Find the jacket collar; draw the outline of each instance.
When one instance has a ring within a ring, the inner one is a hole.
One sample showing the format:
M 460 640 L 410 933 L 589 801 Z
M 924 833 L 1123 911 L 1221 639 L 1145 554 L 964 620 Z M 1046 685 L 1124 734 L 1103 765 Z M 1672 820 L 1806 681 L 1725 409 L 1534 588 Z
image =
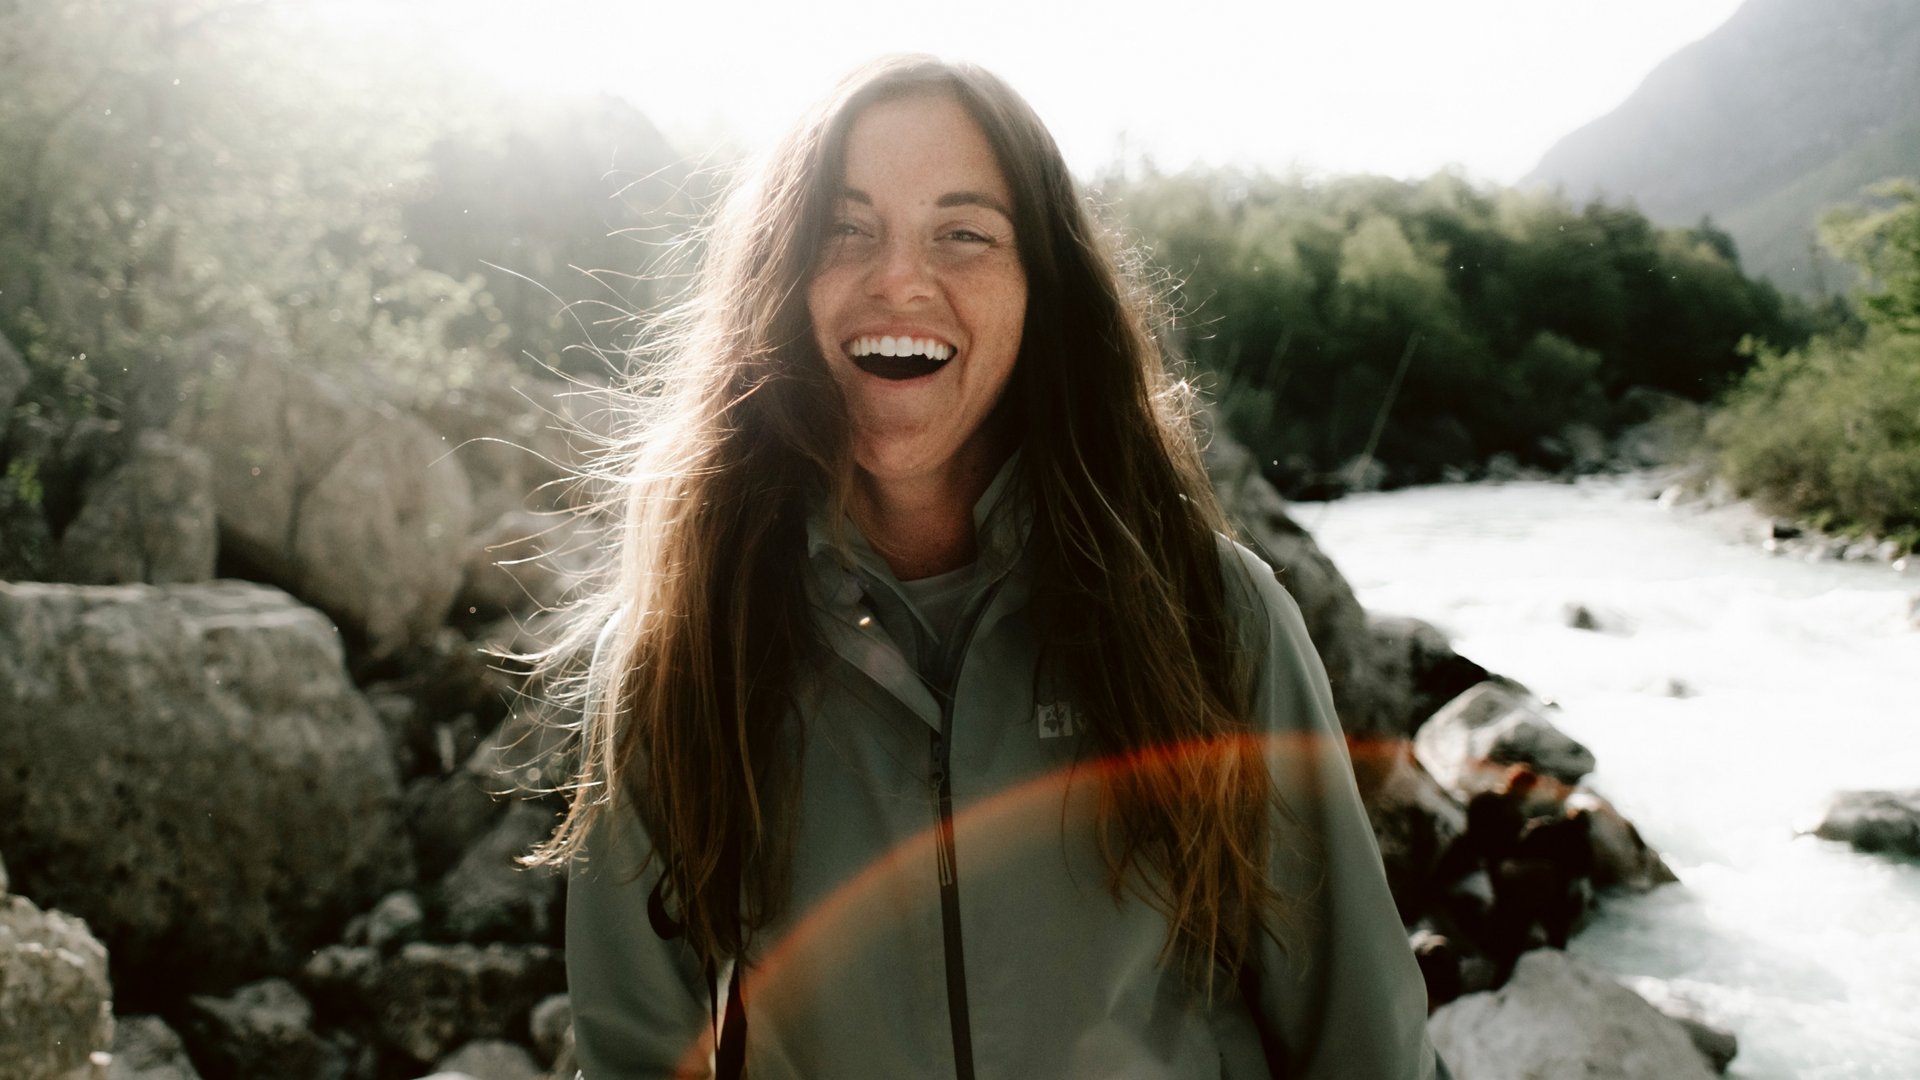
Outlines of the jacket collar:
M 919 621 L 893 573 L 851 520 L 832 521 L 824 497 L 816 497 L 808 518 L 809 596 L 816 613 L 816 623 L 830 648 L 889 692 L 935 729 L 942 727 L 941 708 L 934 692 L 887 628 L 889 624 L 903 633 L 917 636 Z M 974 506 L 977 580 L 985 587 L 994 587 L 992 604 L 978 616 L 977 633 L 986 632 L 1004 613 L 1022 606 L 1027 587 L 1022 557 L 1034 518 L 1017 451 L 1004 465 Z M 921 638 L 908 643 L 918 656 L 929 644 Z
M 857 525 L 844 516 L 836 523 L 823 495 L 816 495 L 810 507 L 806 528 L 809 562 L 819 597 L 833 606 L 857 601 L 857 595 L 840 598 L 849 580 L 858 589 L 860 573 L 896 589 L 898 584 L 886 562 L 874 551 Z M 1022 453 L 1016 449 L 973 506 L 977 550 L 975 559 L 984 580 L 996 580 L 1010 570 L 1023 552 L 1032 527 L 1033 509 L 1020 465 Z

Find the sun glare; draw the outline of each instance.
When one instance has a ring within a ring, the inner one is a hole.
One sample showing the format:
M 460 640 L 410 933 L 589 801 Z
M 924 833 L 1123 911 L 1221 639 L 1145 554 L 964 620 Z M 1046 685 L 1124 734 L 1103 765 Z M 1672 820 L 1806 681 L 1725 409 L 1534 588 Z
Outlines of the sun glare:
M 1469 0 L 1445 6 L 1396 0 L 1259 4 L 1196 0 L 1172 12 L 1160 4 L 1036 5 L 1020 0 L 980 0 L 963 11 L 857 0 L 788 7 L 739 2 L 670 5 L 591 0 L 500 2 L 315 2 L 328 21 L 370 40 L 405 41 L 414 52 L 473 71 L 518 95 L 612 92 L 629 100 L 694 156 L 723 143 L 750 149 L 766 143 L 791 120 L 796 102 L 812 99 L 849 68 L 881 52 L 920 51 L 980 62 L 1012 80 L 1049 120 L 1075 168 L 1090 172 L 1125 154 L 1177 169 L 1192 163 L 1250 165 L 1315 172 L 1422 175 L 1453 163 L 1482 178 L 1509 182 L 1525 172 L 1554 140 L 1618 104 L 1659 61 L 1727 19 L 1740 0 L 1635 0 L 1542 4 L 1528 0 Z

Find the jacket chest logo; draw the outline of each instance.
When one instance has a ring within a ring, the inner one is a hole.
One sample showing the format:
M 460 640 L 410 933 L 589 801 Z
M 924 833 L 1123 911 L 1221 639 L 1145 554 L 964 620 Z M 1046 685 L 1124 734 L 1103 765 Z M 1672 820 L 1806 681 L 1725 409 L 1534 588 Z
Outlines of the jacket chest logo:
M 1084 720 L 1080 712 L 1071 703 L 1063 701 L 1053 701 L 1035 705 L 1035 719 L 1038 737 L 1044 739 L 1068 737 L 1084 731 Z

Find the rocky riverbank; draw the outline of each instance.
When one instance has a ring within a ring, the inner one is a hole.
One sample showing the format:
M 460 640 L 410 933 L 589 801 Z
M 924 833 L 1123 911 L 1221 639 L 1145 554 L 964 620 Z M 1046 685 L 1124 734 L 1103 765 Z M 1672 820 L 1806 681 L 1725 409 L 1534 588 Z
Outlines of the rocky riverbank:
M 508 1080 L 571 1075 L 561 942 L 563 880 L 514 863 L 555 821 L 553 734 L 566 719 L 482 651 L 518 645 L 587 573 L 593 520 L 550 516 L 573 449 L 563 429 L 594 417 L 565 387 L 535 383 L 446 399 L 410 412 L 356 395 L 267 350 L 233 340 L 208 343 L 210 379 L 165 424 L 134 432 L 95 419 L 67 425 L 12 408 L 18 362 L 0 342 L 0 408 L 9 477 L 35 476 L 40 498 L 11 483 L 0 507 L 0 858 L 0 1061 L 22 1079 L 85 1077 L 401 1080 L 436 1073 Z M 1501 1002 L 1563 1000 L 1590 977 L 1531 978 L 1534 951 L 1565 943 L 1602 889 L 1654 889 L 1672 875 L 1603 798 L 1581 785 L 1593 756 L 1552 726 L 1551 709 L 1460 655 L 1426 623 L 1369 614 L 1244 452 L 1220 436 L 1209 449 L 1215 483 L 1244 537 L 1279 568 L 1325 658 L 1392 886 L 1437 1006 L 1459 999 L 1448 1032 L 1549 1031 L 1579 1007 L 1516 1014 Z M 1623 1023 L 1665 1025 L 1658 1013 L 1625 1011 Z

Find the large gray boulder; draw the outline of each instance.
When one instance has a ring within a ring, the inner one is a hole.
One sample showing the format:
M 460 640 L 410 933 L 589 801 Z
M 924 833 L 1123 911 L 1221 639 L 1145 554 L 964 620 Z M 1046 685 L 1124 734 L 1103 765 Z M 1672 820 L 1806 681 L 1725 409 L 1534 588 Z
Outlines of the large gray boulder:
M 1438 628 L 1420 619 L 1402 616 L 1368 616 L 1367 627 L 1371 642 L 1368 663 L 1371 682 L 1378 688 L 1372 700 L 1375 711 L 1364 726 L 1368 731 L 1410 736 L 1447 703 L 1490 676 L 1485 667 L 1454 652 L 1449 638 Z
M 587 581 L 601 549 L 597 531 L 570 511 L 541 514 L 517 510 L 502 514 L 470 539 L 456 606 L 467 618 L 490 619 L 514 612 L 535 612 L 559 607 L 571 591 Z
M 1382 722 L 1381 695 L 1372 671 L 1373 637 L 1369 631 L 1365 613 L 1343 576 L 1305 529 L 1292 519 L 1284 499 L 1263 477 L 1252 454 L 1216 427 L 1206 444 L 1206 464 L 1217 498 L 1240 539 L 1276 569 L 1278 579 L 1301 608 L 1305 624 L 1326 668 L 1339 716 L 1347 734 L 1364 734 L 1394 726 Z
M 1506 684 L 1490 681 L 1477 684 L 1436 712 L 1415 734 L 1414 749 L 1421 764 L 1457 798 L 1464 800 L 1502 784 L 1511 765 L 1522 765 L 1569 788 L 1594 769 L 1595 759 L 1587 748 L 1554 726 L 1535 702 Z
M 60 537 L 56 571 L 61 580 L 84 584 L 150 583 L 165 584 L 205 581 L 213 576 L 216 560 L 217 532 L 210 460 L 206 454 L 157 431 L 141 432 L 128 459 L 86 490 L 81 510 Z
M 341 642 L 324 616 L 270 587 L 236 582 L 169 586 L 83 586 L 0 582 L 0 844 L 7 852 L 16 887 L 86 919 L 115 952 L 117 977 L 154 978 L 174 987 L 293 967 L 329 929 L 412 877 L 398 812 L 398 783 L 381 727 L 344 673 Z
M 459 583 L 460 565 L 473 521 L 469 481 L 446 440 L 417 418 L 389 404 L 357 395 L 286 360 L 242 345 L 214 352 L 209 378 L 195 405 L 175 420 L 180 434 L 211 457 L 222 544 L 259 575 L 332 614 L 362 636 L 374 656 L 388 655 L 431 634 L 444 621 Z
M 0 895 L 0 1063 L 8 1080 L 103 1080 L 113 1027 L 106 951 L 82 921 L 57 911 L 44 911 L 22 896 Z
M 595 493 L 574 483 L 591 453 L 608 441 L 616 415 L 606 391 L 598 386 L 536 376 L 509 383 L 494 381 L 446 393 L 419 405 L 419 416 L 441 436 L 470 479 L 476 525 L 491 522 L 512 511 L 546 511 L 594 497 Z
M 1837 793 L 1831 800 L 1814 834 L 1826 839 L 1845 841 L 1860 851 L 1892 854 L 1920 858 L 1920 789 L 1900 791 L 1853 791 Z
M 1584 1080 L 1712 1080 L 1714 1072 L 1682 1028 L 1621 983 L 1556 950 L 1541 949 L 1524 954 L 1507 984 L 1499 990 L 1466 995 L 1436 1010 L 1429 1020 L 1429 1031 L 1438 1050 L 1458 1080 L 1537 1080 L 1566 1077 Z

